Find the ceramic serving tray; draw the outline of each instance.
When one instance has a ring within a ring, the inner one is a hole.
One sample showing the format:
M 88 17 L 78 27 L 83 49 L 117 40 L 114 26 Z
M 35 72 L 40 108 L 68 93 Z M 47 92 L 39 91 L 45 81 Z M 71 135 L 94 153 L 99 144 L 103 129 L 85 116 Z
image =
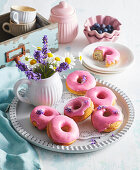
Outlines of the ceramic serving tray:
M 83 60 L 83 65 L 87 68 L 93 71 L 101 73 L 119 73 L 125 70 L 132 65 L 134 60 L 134 56 L 131 50 L 127 47 L 123 45 L 118 43 L 106 42 L 99 42 L 95 43 L 88 45 L 84 48 L 82 52 Z M 115 65 L 110 67 L 107 67 L 106 68 L 104 60 L 103 62 L 99 61 L 93 59 L 93 53 L 95 48 L 99 46 L 107 46 L 112 47 L 118 50 L 120 54 L 120 59 L 119 63 Z
M 9 113 L 9 117 L 12 124 L 15 130 L 24 138 L 31 143 L 42 148 L 58 152 L 71 153 L 82 153 L 96 151 L 104 148 L 115 142 L 117 142 L 124 136 L 131 126 L 133 122 L 134 118 L 134 109 L 132 104 L 130 100 L 126 94 L 124 92 L 113 85 L 109 83 L 102 80 L 97 80 L 96 78 L 97 84 L 97 86 L 104 86 L 109 88 L 114 92 L 117 97 L 116 107 L 117 107 L 122 110 L 123 116 L 123 122 L 120 128 L 117 130 L 113 132 L 107 133 L 98 133 L 93 127 L 91 121 L 91 117 L 90 117 L 82 122 L 78 123 L 79 128 L 80 132 L 80 136 L 78 140 L 71 145 L 69 146 L 63 146 L 54 144 L 48 137 L 46 131 L 40 131 L 36 128 L 30 123 L 30 114 L 34 106 L 29 104 L 23 103 L 18 100 L 17 97 L 14 98 L 10 106 Z M 55 108 L 62 114 L 63 114 L 63 109 L 66 103 L 71 99 L 77 97 L 77 96 L 70 93 L 66 90 L 65 86 L 64 84 L 64 92 L 62 98 L 60 102 L 53 106 Z M 21 90 L 19 94 L 24 95 L 25 91 L 26 90 Z M 63 83 L 65 84 L 65 79 L 63 79 Z

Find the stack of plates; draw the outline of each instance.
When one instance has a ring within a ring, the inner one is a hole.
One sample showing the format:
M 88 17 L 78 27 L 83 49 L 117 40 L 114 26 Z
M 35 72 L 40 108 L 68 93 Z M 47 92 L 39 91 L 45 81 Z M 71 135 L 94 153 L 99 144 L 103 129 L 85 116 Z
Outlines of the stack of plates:
M 127 68 L 131 66 L 134 60 L 134 57 L 132 51 L 127 47 L 123 45 L 117 43 L 107 42 L 96 42 L 98 43 L 91 44 L 85 47 L 82 52 L 83 61 L 83 65 L 88 69 L 91 71 L 98 73 L 107 74 L 112 74 L 119 73 L 123 71 Z M 119 51 L 120 55 L 120 59 L 119 63 L 115 65 L 110 67 L 107 67 L 106 68 L 104 60 L 103 62 L 98 61 L 93 59 L 93 53 L 95 48 L 99 46 L 109 46 L 114 48 Z

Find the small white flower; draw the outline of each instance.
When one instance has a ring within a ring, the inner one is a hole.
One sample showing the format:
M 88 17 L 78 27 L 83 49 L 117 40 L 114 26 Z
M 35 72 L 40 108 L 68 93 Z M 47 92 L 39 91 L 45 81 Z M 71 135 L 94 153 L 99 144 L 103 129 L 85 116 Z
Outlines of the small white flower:
M 55 60 L 54 56 L 52 57 L 48 57 L 44 60 L 46 61 L 50 64 L 54 62 Z
M 36 67 L 38 64 L 36 60 L 35 61 L 34 57 L 32 57 L 28 52 L 27 54 L 21 57 L 20 60 L 22 63 L 25 63 L 25 66 L 26 64 L 29 69 Z
M 81 64 L 82 64 L 83 56 L 82 58 L 82 54 L 83 53 L 79 52 L 78 58 Z
M 53 65 L 54 64 L 57 66 L 55 67 L 59 67 L 62 62 L 63 64 L 64 60 L 65 62 L 64 57 L 60 56 L 55 56 L 54 59 Z
M 48 67 L 55 71 L 56 69 L 56 67 L 52 65 L 51 65 Z
M 75 59 L 72 54 L 68 53 L 65 53 L 65 63 L 66 61 L 69 65 L 69 67 L 70 69 L 74 67 L 75 63 Z

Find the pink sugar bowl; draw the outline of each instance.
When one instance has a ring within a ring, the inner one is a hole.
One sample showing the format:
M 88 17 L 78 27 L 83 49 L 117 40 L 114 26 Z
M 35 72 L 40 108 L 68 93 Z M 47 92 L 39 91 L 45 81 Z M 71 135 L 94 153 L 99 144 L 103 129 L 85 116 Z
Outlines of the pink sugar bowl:
M 76 13 L 75 9 L 70 5 L 66 2 L 65 1 L 61 1 L 58 5 L 54 6 L 51 10 L 50 19 L 49 19 L 52 23 L 57 22 L 58 24 L 58 35 L 59 43 L 63 44 L 64 43 L 68 43 L 73 41 L 76 37 L 78 33 L 78 25 Z

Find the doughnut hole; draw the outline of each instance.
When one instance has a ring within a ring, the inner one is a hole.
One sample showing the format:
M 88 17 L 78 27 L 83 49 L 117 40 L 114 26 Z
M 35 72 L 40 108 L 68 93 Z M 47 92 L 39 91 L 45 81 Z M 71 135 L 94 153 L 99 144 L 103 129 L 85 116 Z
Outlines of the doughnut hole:
M 81 103 L 77 101 L 77 102 L 74 103 L 73 108 L 75 110 L 79 109 L 80 107 L 81 109 Z
M 104 117 L 108 117 L 112 114 L 110 112 L 106 110 L 103 114 Z
M 44 115 L 47 116 L 52 116 L 53 112 L 52 114 L 52 111 L 48 110 L 50 111 L 45 111 Z
M 101 92 L 97 94 L 97 98 L 100 99 L 105 99 L 106 97 L 106 95 L 102 92 Z
M 78 77 L 77 81 L 80 85 L 83 81 L 83 78 L 82 77 Z
M 70 132 L 71 128 L 69 125 L 65 124 L 60 128 L 65 132 Z

